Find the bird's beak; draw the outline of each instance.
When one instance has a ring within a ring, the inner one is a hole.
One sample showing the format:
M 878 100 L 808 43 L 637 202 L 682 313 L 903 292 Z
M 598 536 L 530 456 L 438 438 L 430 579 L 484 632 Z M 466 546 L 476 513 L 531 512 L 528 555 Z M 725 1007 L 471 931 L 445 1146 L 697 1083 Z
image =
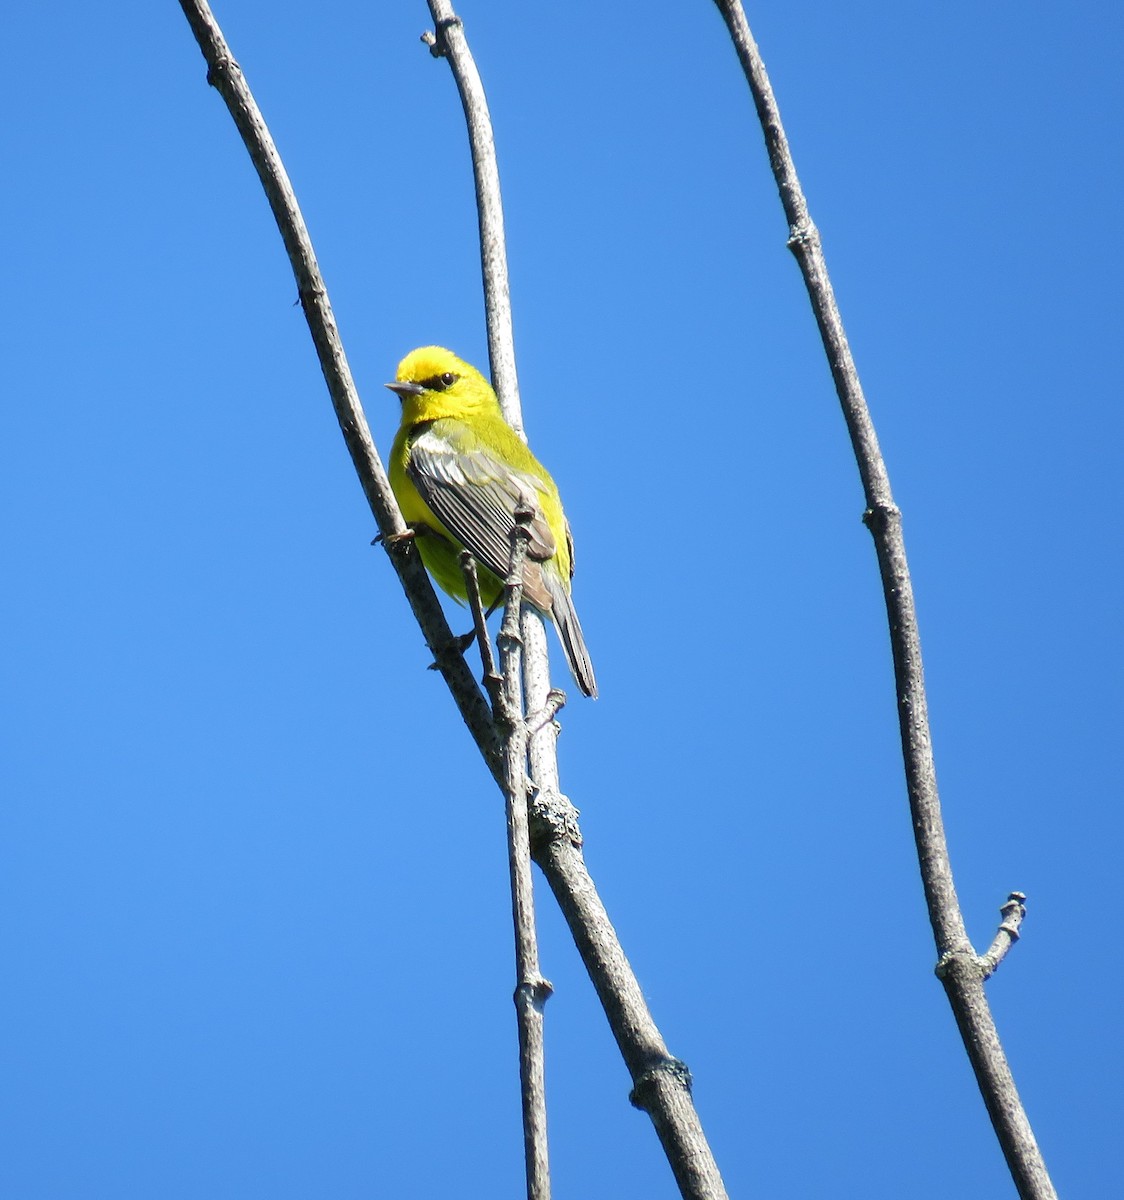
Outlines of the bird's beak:
M 403 400 L 408 396 L 421 395 L 425 390 L 421 385 L 415 382 L 401 382 L 395 381 L 384 384 L 388 389 L 394 392 Z

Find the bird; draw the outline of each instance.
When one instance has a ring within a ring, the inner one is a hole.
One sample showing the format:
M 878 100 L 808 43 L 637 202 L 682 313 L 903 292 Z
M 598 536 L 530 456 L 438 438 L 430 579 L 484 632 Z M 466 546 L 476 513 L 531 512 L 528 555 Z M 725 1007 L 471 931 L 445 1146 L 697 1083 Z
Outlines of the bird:
M 411 351 L 399 363 L 394 381 L 385 385 L 402 400 L 401 422 L 390 454 L 389 479 L 404 519 L 414 534 L 424 565 L 444 591 L 463 604 L 468 594 L 459 556 L 466 549 L 476 562 L 482 602 L 491 607 L 499 602 L 509 567 L 511 540 L 518 508 L 531 511 L 523 577 L 523 598 L 554 623 L 572 675 L 585 696 L 598 697 L 596 677 L 570 591 L 574 557 L 570 530 L 555 481 L 505 419 L 493 388 L 479 371 L 443 346 L 424 346 Z

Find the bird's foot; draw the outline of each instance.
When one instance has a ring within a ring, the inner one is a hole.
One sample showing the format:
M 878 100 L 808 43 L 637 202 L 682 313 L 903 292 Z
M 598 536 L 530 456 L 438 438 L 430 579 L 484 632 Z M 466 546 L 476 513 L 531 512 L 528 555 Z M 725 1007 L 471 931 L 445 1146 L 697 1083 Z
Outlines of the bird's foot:
M 372 546 L 384 544 L 389 548 L 415 540 L 419 534 L 427 531 L 424 526 L 417 527 L 410 526 L 400 533 L 387 535 L 380 533 L 370 542 Z
M 463 656 L 476 640 L 476 631 L 473 630 L 465 634 L 453 637 L 447 645 L 446 653 L 455 653 Z M 432 670 L 440 670 L 440 661 L 431 662 L 427 669 Z

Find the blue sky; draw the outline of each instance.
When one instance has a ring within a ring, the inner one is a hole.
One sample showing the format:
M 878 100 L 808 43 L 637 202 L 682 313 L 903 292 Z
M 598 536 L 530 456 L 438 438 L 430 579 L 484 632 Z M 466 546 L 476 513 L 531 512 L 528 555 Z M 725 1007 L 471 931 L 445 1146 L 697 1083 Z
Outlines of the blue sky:
M 250 165 L 176 3 L 121 3 L 111 14 L 66 0 L 9 13 L 0 199 L 7 237 L 0 453 L 5 552 L 0 915 L 1 1193 L 16 1200 L 516 1196 L 522 1182 L 502 805 L 437 678 L 381 549 L 331 412 L 277 233 Z M 576 596 L 603 692 L 596 704 L 572 695 L 560 748 L 564 788 L 582 810 L 588 860 L 670 1048 L 693 1068 L 698 1106 L 732 1195 L 979 1198 L 1014 1195 L 939 987 L 910 835 L 879 586 L 852 458 L 737 62 L 710 4 L 536 7 L 466 3 L 461 10 L 490 96 L 504 185 L 521 385 L 531 443 L 558 478 L 579 545 Z M 1069 1198 L 1119 1193 L 1124 1063 L 1113 890 L 1120 872 L 1121 147 L 1120 13 L 1108 5 L 827 5 L 763 0 L 748 11 L 775 85 L 904 516 L 920 615 L 945 816 L 967 925 L 982 950 L 1013 887 L 1030 895 L 1025 935 L 989 987 L 1013 1068 L 1059 1190 Z M 379 448 L 389 449 L 398 403 L 380 387 L 412 346 L 436 341 L 485 366 L 475 215 L 462 116 L 448 69 L 420 46 L 426 6 L 227 1 L 216 12 L 262 106 L 299 193 Z M 554 1178 L 558 1196 L 671 1198 L 677 1193 L 546 889 L 541 898 Z

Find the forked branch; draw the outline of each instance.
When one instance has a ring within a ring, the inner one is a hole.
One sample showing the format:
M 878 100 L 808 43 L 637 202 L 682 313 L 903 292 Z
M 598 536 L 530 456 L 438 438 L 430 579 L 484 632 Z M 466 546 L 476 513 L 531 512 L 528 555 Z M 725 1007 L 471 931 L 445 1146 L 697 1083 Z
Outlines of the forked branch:
M 534 793 L 531 808 L 532 854 L 546 877 L 563 912 L 633 1080 L 632 1102 L 649 1113 L 683 1196 L 698 1200 L 724 1200 L 725 1188 L 691 1098 L 689 1070 L 668 1052 L 582 857 L 577 811 L 561 791 L 556 754 L 557 724 L 551 719 L 539 721 L 536 716 L 530 723 L 529 752 Z M 436 56 L 448 59 L 465 110 L 476 182 L 489 342 L 496 390 L 508 422 L 522 432 L 522 419 L 514 373 L 514 351 L 499 182 L 493 132 L 483 87 L 460 20 L 448 0 L 428 0 L 436 31 L 424 39 Z M 549 712 L 553 703 L 543 621 L 525 605 L 521 619 L 525 704 L 530 713 Z
M 531 848 L 562 908 L 633 1079 L 633 1100 L 651 1115 L 683 1196 L 695 1200 L 724 1200 L 726 1193 L 691 1101 L 687 1069 L 668 1053 L 582 859 L 575 809 L 560 792 L 554 746 L 560 694 L 550 688 L 543 625 L 537 614 L 525 608 L 521 618 L 525 704 L 529 712 L 529 754 L 536 792 L 532 810 Z M 208 66 L 208 79 L 224 99 L 257 170 L 284 241 L 339 424 L 383 540 L 430 649 L 487 764 L 502 788 L 505 781 L 504 756 L 488 705 L 451 632 L 400 513 L 362 412 L 309 236 L 283 165 L 252 94 L 205 0 L 179 0 Z M 493 376 L 509 422 L 520 427 L 505 261 L 502 233 L 497 172 L 477 170 L 482 243 Z M 462 67 L 471 62 L 458 20 L 447 5 L 432 0 L 431 8 L 451 59 L 463 49 Z M 477 121 L 473 135 L 473 162 L 483 162 L 492 137 L 484 106 L 484 125 Z M 484 95 L 473 66 L 474 87 L 461 86 L 467 109 Z
M 527 1200 L 549 1200 L 551 1192 L 549 1168 L 545 1082 L 544 1006 L 553 989 L 540 970 L 534 908 L 527 798 L 528 793 L 527 762 L 528 727 L 525 720 L 521 679 L 521 640 L 518 629 L 523 590 L 523 574 L 532 510 L 519 509 L 512 532 L 508 573 L 504 587 L 504 615 L 499 637 L 501 669 L 497 674 L 474 562 L 470 553 L 462 553 L 461 562 L 482 656 L 485 684 L 491 694 L 495 723 L 502 739 L 509 873 L 516 954 L 516 985 L 514 997 L 517 1016 Z
M 728 27 L 752 94 L 789 228 L 788 244 L 800 266 L 848 428 L 867 502 L 864 520 L 874 537 L 889 624 L 907 788 L 924 890 L 938 953 L 938 968 L 989 1113 L 1022 1200 L 1054 1200 L 1056 1195 L 1016 1089 L 982 985 L 1016 936 L 1022 915 L 1021 894 L 1011 893 L 1019 914 L 1008 916 L 987 956 L 977 956 L 968 938 L 954 886 L 937 787 L 916 613 L 902 532 L 901 514 L 893 499 L 888 476 L 831 285 L 818 232 L 809 215 L 771 85 L 739 0 L 714 0 Z

